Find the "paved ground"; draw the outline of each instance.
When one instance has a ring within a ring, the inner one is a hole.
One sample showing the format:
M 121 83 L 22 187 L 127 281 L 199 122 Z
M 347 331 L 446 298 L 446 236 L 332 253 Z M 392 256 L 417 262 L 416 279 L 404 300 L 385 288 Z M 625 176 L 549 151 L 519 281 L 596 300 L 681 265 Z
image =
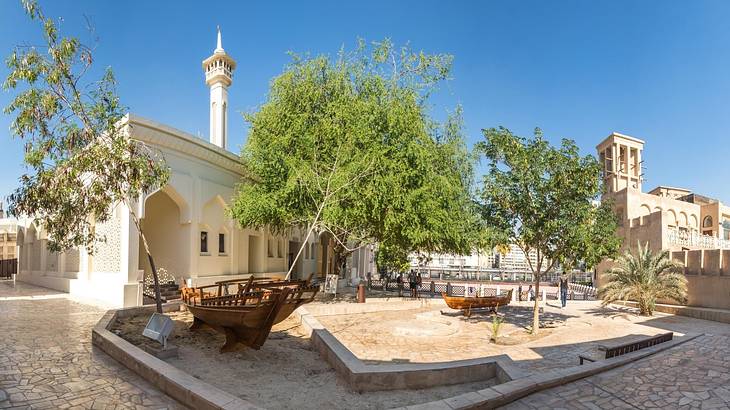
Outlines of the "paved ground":
M 569 384 L 537 393 L 504 407 L 509 410 L 557 408 L 568 409 L 726 409 L 730 409 L 730 325 L 693 319 L 693 329 L 702 329 L 706 334 L 694 340 L 632 364 Z M 684 332 L 688 328 L 680 317 L 672 317 L 674 323 L 663 327 Z
M 182 408 L 179 404 L 91 345 L 91 329 L 104 312 L 103 308 L 70 300 L 57 292 L 46 289 L 19 283 L 14 287 L 12 281 L 0 281 L 0 409 L 11 408 L 54 408 L 167 409 Z

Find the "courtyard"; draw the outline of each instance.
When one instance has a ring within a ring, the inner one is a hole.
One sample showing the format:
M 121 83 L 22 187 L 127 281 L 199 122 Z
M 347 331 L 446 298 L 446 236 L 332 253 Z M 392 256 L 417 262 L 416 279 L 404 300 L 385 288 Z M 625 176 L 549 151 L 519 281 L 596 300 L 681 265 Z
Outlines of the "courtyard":
M 730 379 L 730 362 L 727 357 L 730 325 L 659 313 L 650 318 L 637 316 L 634 310 L 619 306 L 602 307 L 596 301 L 574 301 L 562 310 L 549 300 L 541 318 L 545 326 L 537 337 L 529 335 L 527 328 L 531 318 L 531 308 L 524 302 L 500 308 L 505 322 L 496 343 L 491 341 L 491 315 L 476 312 L 469 318 L 449 309 L 438 299 L 414 300 L 395 298 L 370 298 L 365 305 L 344 300 L 312 303 L 305 308 L 364 363 L 377 365 L 442 362 L 505 355 L 526 374 L 540 374 L 548 370 L 560 370 L 578 365 L 578 354 L 594 351 L 601 346 L 613 346 L 669 331 L 675 332 L 675 337 L 701 335 L 695 339 L 620 368 L 532 395 L 510 404 L 506 408 L 678 408 L 727 408 L 730 404 L 730 391 L 725 388 Z M 172 341 L 180 347 L 180 356 L 165 361 L 197 378 L 261 407 L 276 409 L 359 408 L 378 409 L 416 405 L 486 388 L 499 382 L 491 380 L 420 389 L 354 393 L 310 344 L 308 336 L 294 316 L 275 326 L 269 339 L 260 351 L 245 349 L 223 355 L 218 352 L 224 337 L 208 328 L 194 332 L 187 329 L 193 318 L 187 311 L 170 314 L 176 325 Z M 138 346 L 149 342 L 139 336 L 147 318 L 141 316 L 128 319 L 114 327 L 114 332 Z

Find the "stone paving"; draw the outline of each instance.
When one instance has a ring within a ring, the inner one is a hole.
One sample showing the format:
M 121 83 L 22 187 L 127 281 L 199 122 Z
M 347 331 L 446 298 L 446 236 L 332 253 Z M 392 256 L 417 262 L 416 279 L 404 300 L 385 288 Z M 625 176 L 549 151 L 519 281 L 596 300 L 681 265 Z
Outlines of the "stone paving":
M 11 280 L 0 280 L 0 301 L 9 300 L 35 299 L 38 298 L 44 299 L 55 298 L 66 298 L 67 294 L 66 293 L 50 289 L 27 284 L 23 282 L 15 282 Z
M 572 383 L 536 393 L 504 407 L 509 410 L 557 408 L 566 409 L 650 409 L 654 408 L 675 409 L 730 409 L 730 325 L 693 319 L 692 329 L 704 330 L 704 335 L 687 343 L 628 365 Z M 687 324 L 679 317 L 672 317 L 674 324 L 666 327 L 672 330 L 682 331 L 687 329 Z
M 104 312 L 104 308 L 56 296 L 57 292 L 47 289 L 10 281 L 0 281 L 0 409 L 88 408 L 99 409 L 173 409 L 185 408 L 162 393 L 154 387 L 91 345 L 91 329 Z M 24 299 L 33 295 L 33 300 Z

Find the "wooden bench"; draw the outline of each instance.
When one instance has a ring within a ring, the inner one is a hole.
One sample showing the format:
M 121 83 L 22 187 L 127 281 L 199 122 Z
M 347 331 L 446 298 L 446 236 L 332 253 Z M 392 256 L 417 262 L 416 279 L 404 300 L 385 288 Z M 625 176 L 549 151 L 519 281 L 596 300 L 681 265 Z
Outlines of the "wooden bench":
M 673 340 L 673 332 L 669 332 L 662 334 L 653 337 L 632 342 L 608 348 L 605 348 L 605 359 L 611 358 L 649 347 L 665 342 Z M 580 365 L 584 365 L 584 361 L 596 362 L 594 361 L 601 359 L 594 356 L 587 355 L 585 354 L 579 355 Z

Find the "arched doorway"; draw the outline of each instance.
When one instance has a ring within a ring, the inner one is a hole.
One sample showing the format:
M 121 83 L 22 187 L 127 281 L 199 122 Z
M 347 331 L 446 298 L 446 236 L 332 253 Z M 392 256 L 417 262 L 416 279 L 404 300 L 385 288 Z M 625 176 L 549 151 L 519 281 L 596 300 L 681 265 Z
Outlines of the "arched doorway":
M 181 224 L 180 217 L 180 207 L 165 190 L 160 190 L 151 195 L 146 199 L 144 217 L 141 221 L 142 228 L 148 243 L 158 271 L 162 269 L 179 282 L 180 278 L 187 278 L 190 274 L 190 224 Z M 139 252 L 139 269 L 144 270 L 145 278 L 151 274 L 151 267 L 140 237 Z

